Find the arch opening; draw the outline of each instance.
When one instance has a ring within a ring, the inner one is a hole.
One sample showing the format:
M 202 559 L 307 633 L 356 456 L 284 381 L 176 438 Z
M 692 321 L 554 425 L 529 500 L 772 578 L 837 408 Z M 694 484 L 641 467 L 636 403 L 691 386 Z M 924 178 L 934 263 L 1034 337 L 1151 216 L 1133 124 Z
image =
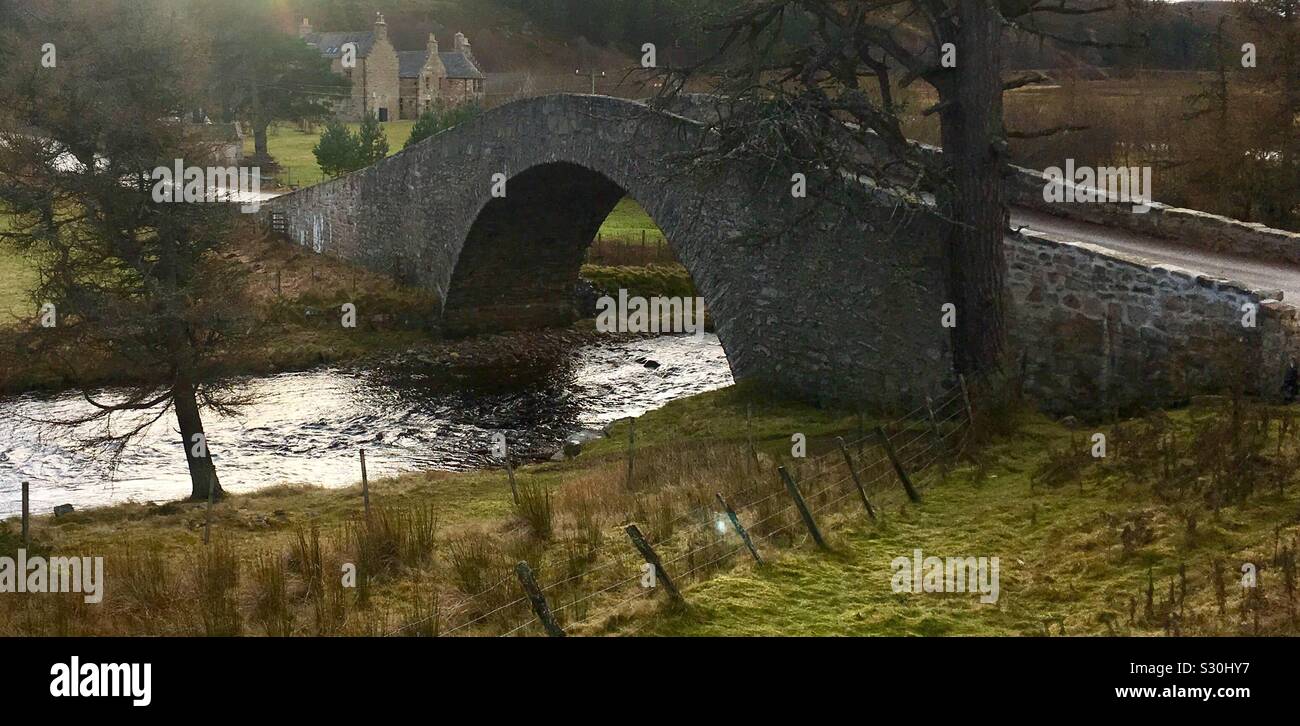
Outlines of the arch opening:
M 581 269 L 610 214 L 617 208 L 630 216 L 647 215 L 621 186 L 600 173 L 570 162 L 551 162 L 529 168 L 507 180 L 505 197 L 489 199 L 471 226 L 454 267 L 443 310 L 442 329 L 445 336 L 454 337 L 514 330 L 567 326 L 590 312 L 581 310 L 575 295 Z M 656 229 L 645 236 L 647 249 L 638 256 L 664 263 L 677 261 L 664 236 Z M 628 234 L 615 233 L 603 248 L 605 260 L 621 260 L 619 244 L 634 248 Z M 638 257 L 636 249 L 625 249 L 627 262 Z

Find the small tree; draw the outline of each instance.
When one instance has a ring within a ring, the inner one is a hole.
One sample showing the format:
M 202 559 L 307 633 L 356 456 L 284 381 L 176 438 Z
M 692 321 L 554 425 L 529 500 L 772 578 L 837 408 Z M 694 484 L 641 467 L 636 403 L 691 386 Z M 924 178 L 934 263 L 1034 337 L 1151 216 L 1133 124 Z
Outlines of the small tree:
M 363 154 L 358 138 L 339 120 L 331 120 L 327 124 L 318 142 L 313 148 L 313 152 L 323 173 L 332 177 L 342 176 L 364 166 L 362 159 Z
M 476 103 L 470 102 L 456 105 L 437 105 L 423 112 L 417 120 L 412 129 L 410 136 L 404 145 L 404 149 L 448 129 L 468 121 L 481 113 L 481 107 Z
M 389 153 L 389 145 L 384 131 L 377 118 L 373 113 L 368 113 L 364 119 L 360 127 L 357 137 L 357 145 L 359 152 L 359 168 L 381 160 L 387 157 Z
M 256 162 L 265 165 L 269 158 L 267 140 L 268 127 L 275 121 L 317 121 L 329 117 L 337 99 L 351 92 L 351 82 L 331 70 L 329 60 L 294 35 L 284 33 L 279 26 L 278 16 L 265 0 L 223 0 L 218 3 L 193 3 L 193 21 L 201 30 L 210 56 L 217 61 L 208 82 L 210 96 L 228 116 L 245 121 L 252 127 Z
M 99 0 L 92 4 L 67 6 L 66 15 L 34 14 L 17 27 L 0 28 L 0 46 L 11 47 L 22 60 L 0 69 L 0 93 L 10 114 L 0 114 L 0 212 L 12 215 L 0 237 L 36 262 L 39 281 L 32 298 L 50 309 L 52 325 L 30 329 L 23 344 L 72 382 L 85 380 L 84 364 L 105 363 L 125 379 L 123 388 L 111 395 L 84 387 L 88 413 L 44 423 L 54 426 L 93 427 L 87 444 L 104 449 L 115 458 L 134 437 L 172 411 L 190 472 L 193 499 L 222 493 L 201 417 L 204 408 L 224 412 L 242 401 L 229 390 L 228 352 L 253 330 L 240 269 L 222 254 L 235 222 L 234 206 L 203 198 L 177 203 L 172 180 L 159 175 L 179 162 L 187 169 L 213 164 L 209 151 L 177 118 L 197 100 L 185 88 L 192 58 L 186 37 L 177 35 L 163 0 Z M 40 43 L 49 41 L 58 47 L 57 67 L 38 67 Z

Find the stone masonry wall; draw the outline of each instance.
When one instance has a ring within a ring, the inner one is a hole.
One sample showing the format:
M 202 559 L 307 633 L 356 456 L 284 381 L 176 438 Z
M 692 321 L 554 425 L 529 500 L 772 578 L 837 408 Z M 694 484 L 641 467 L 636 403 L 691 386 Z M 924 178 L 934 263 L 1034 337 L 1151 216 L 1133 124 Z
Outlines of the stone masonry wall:
M 701 124 L 630 101 L 597 96 L 558 95 L 516 102 L 492 110 L 354 174 L 273 200 L 266 209 L 284 215 L 290 237 L 307 247 L 348 260 L 435 292 L 443 302 L 444 324 L 464 331 L 566 322 L 582 257 L 602 219 L 624 193 L 638 200 L 661 227 L 709 307 L 733 373 L 739 379 L 757 379 L 811 398 L 895 404 L 917 402 L 953 381 L 948 333 L 938 325 L 943 286 L 937 219 L 907 214 L 862 187 L 862 209 L 853 216 L 791 195 L 790 180 L 735 162 L 723 169 L 691 163 L 691 153 L 703 142 Z M 491 197 L 496 174 L 507 177 L 506 197 Z M 809 184 L 849 183 L 838 177 L 809 175 Z
M 551 96 L 502 106 L 353 175 L 276 199 L 267 208 L 286 217 L 290 238 L 317 251 L 346 259 L 438 293 L 446 327 L 470 331 L 562 323 L 573 318 L 568 301 L 583 253 L 600 221 L 624 192 L 641 202 L 664 231 L 707 302 L 736 378 L 764 380 L 807 396 L 893 403 L 915 400 L 952 380 L 949 340 L 938 324 L 943 288 L 939 262 L 941 230 L 931 219 L 891 221 L 888 200 L 864 198 L 864 209 L 880 209 L 879 221 L 868 224 L 821 214 L 805 218 L 786 181 L 746 167 L 699 172 L 688 161 L 701 133 L 700 124 L 635 103 L 594 96 Z M 1026 388 L 1050 410 L 1063 412 L 1168 402 L 1227 388 L 1245 377 L 1260 394 L 1279 391 L 1287 360 L 1300 353 L 1298 311 L 1239 284 L 1032 233 L 1007 237 L 1012 346 L 1025 351 Z M 510 179 L 506 199 L 490 199 L 491 177 L 501 171 Z M 1256 328 L 1242 327 L 1245 304 L 1258 305 Z
M 1242 380 L 1255 393 L 1271 396 L 1279 393 L 1287 363 L 1300 349 L 1300 333 L 1295 308 L 1273 300 L 1264 300 L 1247 286 L 1125 256 L 1088 245 L 1062 242 L 1037 233 L 1008 236 L 1007 253 L 1013 347 L 1025 352 L 1026 390 L 1050 411 L 1109 410 L 1141 404 L 1171 403 L 1199 393 L 1222 391 Z M 1244 305 L 1257 307 L 1256 327 L 1243 327 Z
M 1134 213 L 1130 202 L 1064 203 L 1044 202 L 1043 192 L 1048 180 L 1042 172 L 1014 166 L 1016 173 L 1008 177 L 1008 197 L 1011 203 L 1068 218 L 1131 230 L 1177 241 L 1190 247 L 1272 261 L 1279 260 L 1300 264 L 1300 234 L 1272 228 L 1256 223 L 1249 223 L 1210 213 L 1152 202 L 1150 210 L 1144 213 Z
M 385 34 L 381 37 L 377 37 L 364 63 L 363 71 L 365 75 L 365 95 L 361 108 L 368 109 L 377 115 L 380 108 L 387 109 L 388 120 L 393 121 L 398 120 L 400 113 L 400 89 L 398 56 Z

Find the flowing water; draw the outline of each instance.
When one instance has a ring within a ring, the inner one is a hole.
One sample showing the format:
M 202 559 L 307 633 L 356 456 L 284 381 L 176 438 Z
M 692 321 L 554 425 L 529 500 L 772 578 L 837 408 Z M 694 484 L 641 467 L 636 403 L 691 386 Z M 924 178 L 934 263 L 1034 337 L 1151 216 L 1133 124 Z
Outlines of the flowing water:
M 364 447 L 370 479 L 414 470 L 431 469 L 461 471 L 500 465 L 490 456 L 494 432 L 505 432 L 515 456 L 534 459 L 552 455 L 569 435 L 652 410 L 674 399 L 730 385 L 733 378 L 716 335 L 672 336 L 578 347 L 554 367 L 507 385 L 445 384 L 445 374 L 426 371 L 405 361 L 358 367 L 332 367 L 238 380 L 236 388 L 252 402 L 229 417 L 204 414 L 208 441 L 223 487 L 232 492 L 246 492 L 278 483 L 308 483 L 328 487 L 350 486 L 361 479 L 357 452 Z M 51 396 L 27 395 L 0 399 L 0 515 L 20 511 L 20 481 L 30 482 L 32 512 L 43 515 L 59 504 L 70 503 L 78 509 L 127 501 L 164 501 L 185 498 L 191 489 L 174 417 L 170 413 L 147 428 L 121 455 L 114 469 L 106 456 L 86 444 L 100 428 L 76 429 L 39 425 L 37 421 L 74 419 L 92 410 L 78 393 Z M 96 400 L 114 400 L 112 388 L 96 393 Z M 122 421 L 113 430 L 126 430 L 129 421 Z

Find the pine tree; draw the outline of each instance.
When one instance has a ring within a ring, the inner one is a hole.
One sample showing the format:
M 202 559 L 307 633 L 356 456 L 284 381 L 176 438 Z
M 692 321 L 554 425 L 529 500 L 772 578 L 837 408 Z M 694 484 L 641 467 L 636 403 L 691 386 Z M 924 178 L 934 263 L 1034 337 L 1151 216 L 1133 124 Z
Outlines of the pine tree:
M 381 160 L 387 157 L 389 153 L 389 146 L 385 133 L 376 116 L 372 113 L 366 116 L 362 123 L 357 137 L 360 160 L 359 168 Z
M 405 149 L 445 130 L 465 122 L 476 116 L 481 112 L 481 108 L 475 103 L 464 103 L 459 105 L 449 106 L 437 106 L 422 113 L 413 126 L 410 136 L 403 147 Z
M 327 125 L 318 142 L 313 148 L 313 152 L 322 171 L 328 176 L 335 177 L 354 171 L 365 165 L 360 140 L 348 130 L 344 124 L 337 120 L 331 120 Z

